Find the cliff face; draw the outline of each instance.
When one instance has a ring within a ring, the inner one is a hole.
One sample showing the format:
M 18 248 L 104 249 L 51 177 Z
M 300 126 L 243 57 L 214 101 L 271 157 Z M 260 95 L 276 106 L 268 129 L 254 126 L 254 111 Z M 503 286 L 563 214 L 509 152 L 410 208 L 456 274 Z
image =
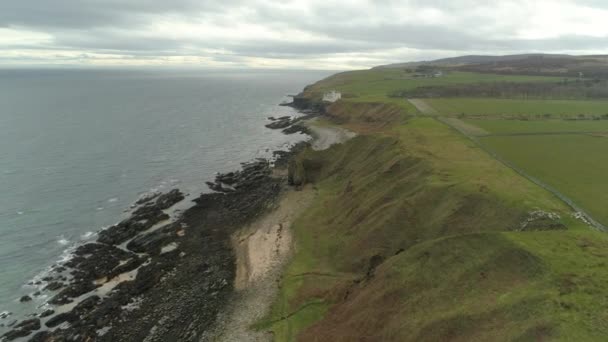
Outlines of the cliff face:
M 325 112 L 326 104 L 322 100 L 313 98 L 309 95 L 303 93 L 294 97 L 292 104 L 295 108 L 302 110 L 310 110 L 317 111 L 323 113 Z

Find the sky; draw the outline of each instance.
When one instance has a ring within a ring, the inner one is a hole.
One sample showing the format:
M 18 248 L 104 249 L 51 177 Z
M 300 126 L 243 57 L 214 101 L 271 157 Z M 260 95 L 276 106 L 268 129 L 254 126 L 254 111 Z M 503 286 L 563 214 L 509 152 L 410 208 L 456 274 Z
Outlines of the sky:
M 494 0 L 367 0 L 312 0 L 308 1 L 242 0 L 1 0 L 0 5 L 0 67 L 57 66 L 102 67 L 162 67 L 320 69 L 335 70 L 360 69 L 388 63 L 425 60 L 473 54 L 496 55 L 533 52 L 583 54 L 608 54 L 608 1 L 602 0 Z

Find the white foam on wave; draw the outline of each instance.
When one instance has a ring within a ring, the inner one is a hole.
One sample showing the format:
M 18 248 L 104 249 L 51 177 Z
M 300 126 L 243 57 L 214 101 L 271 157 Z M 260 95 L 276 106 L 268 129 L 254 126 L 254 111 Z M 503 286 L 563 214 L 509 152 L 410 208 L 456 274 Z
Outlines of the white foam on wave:
M 96 236 L 98 234 L 95 232 L 90 231 L 81 235 L 81 240 L 89 240 Z
M 59 244 L 64 246 L 69 244 L 70 242 L 69 240 L 62 235 L 61 235 L 57 241 L 58 244 L 59 242 Z
M 113 203 L 118 201 L 118 198 L 112 198 L 108 199 L 109 204 L 110 203 Z
M 18 215 L 22 215 L 25 213 L 22 211 L 18 211 L 17 213 Z
M 104 210 L 104 207 L 97 207 L 96 210 L 99 211 Z

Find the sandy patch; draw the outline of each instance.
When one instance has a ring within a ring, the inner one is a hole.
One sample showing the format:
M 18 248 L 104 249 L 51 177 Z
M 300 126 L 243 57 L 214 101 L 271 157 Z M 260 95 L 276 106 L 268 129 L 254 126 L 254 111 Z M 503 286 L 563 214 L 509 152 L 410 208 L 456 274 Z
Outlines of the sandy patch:
M 235 285 L 236 292 L 235 297 L 224 314 L 220 315 L 216 331 L 209 336 L 204 336 L 202 340 L 223 341 L 268 341 L 273 338 L 265 332 L 254 331 L 249 328 L 266 315 L 278 291 L 278 281 L 282 270 L 292 251 L 292 235 L 290 229 L 291 225 L 298 215 L 311 204 L 315 196 L 315 190 L 310 187 L 306 187 L 300 191 L 290 190 L 283 195 L 276 209 L 235 234 L 233 240 L 237 261 Z

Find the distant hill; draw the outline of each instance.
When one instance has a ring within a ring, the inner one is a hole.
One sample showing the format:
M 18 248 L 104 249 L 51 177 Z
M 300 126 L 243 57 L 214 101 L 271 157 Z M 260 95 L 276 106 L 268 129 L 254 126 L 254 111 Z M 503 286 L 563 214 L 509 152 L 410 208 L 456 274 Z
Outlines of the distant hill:
M 413 67 L 421 65 L 450 66 L 454 66 L 476 64 L 481 64 L 524 60 L 532 58 L 570 58 L 574 59 L 579 57 L 569 55 L 553 54 L 517 54 L 515 55 L 494 56 L 492 55 L 470 55 L 446 58 L 428 61 L 417 61 L 391 64 L 374 67 L 374 69 L 400 68 L 407 67 Z
M 518 54 L 516 55 L 494 56 L 472 55 L 441 59 L 429 61 L 423 61 L 400 63 L 379 66 L 372 69 L 414 68 L 424 65 L 448 68 L 465 71 L 512 74 L 558 75 L 571 76 L 575 76 L 582 72 L 586 76 L 593 77 L 608 78 L 608 56 L 604 55 L 599 55 L 577 56 L 561 54 Z

